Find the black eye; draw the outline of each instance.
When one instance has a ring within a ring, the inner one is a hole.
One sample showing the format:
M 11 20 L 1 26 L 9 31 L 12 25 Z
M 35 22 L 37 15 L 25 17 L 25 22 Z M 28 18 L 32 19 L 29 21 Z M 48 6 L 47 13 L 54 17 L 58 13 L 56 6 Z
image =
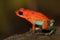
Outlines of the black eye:
M 23 12 L 19 11 L 19 15 L 23 15 Z

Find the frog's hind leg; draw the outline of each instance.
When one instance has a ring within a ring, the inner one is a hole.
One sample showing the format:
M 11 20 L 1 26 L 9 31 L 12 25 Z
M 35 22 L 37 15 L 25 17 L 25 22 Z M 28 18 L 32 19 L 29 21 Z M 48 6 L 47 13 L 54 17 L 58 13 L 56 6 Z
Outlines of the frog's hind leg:
M 45 21 L 42 26 L 42 30 L 45 30 L 48 25 L 48 23 L 49 22 Z

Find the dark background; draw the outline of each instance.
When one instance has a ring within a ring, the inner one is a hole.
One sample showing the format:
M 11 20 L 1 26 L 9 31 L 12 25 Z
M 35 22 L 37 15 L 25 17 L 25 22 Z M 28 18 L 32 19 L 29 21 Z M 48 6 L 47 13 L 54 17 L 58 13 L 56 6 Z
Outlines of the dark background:
M 12 35 L 18 33 L 23 33 L 27 31 L 28 31 L 31 26 L 31 24 L 26 20 L 22 18 L 20 18 L 15 15 L 15 11 L 22 7 L 27 9 L 31 9 L 37 11 L 44 13 L 45 15 L 51 19 L 54 19 L 56 24 L 56 26 L 60 26 L 59 23 L 60 25 L 60 20 L 59 22 L 60 18 L 60 1 L 58 0 L 0 0 L 0 38 L 7 37 L 5 36 Z

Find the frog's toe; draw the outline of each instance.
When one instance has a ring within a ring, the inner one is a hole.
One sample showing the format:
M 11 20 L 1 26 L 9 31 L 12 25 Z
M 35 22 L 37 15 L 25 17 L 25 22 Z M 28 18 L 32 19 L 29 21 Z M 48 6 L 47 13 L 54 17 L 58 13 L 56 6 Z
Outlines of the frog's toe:
M 49 33 L 45 33 L 45 35 L 53 35 L 51 34 L 55 33 L 56 29 L 52 29 Z

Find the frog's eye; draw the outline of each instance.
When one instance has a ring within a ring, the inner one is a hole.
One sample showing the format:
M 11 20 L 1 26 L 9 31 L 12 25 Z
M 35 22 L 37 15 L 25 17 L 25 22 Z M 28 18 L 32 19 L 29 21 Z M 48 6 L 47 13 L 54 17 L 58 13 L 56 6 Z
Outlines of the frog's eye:
M 23 12 L 21 11 L 17 12 L 20 14 L 18 15 L 23 15 Z

